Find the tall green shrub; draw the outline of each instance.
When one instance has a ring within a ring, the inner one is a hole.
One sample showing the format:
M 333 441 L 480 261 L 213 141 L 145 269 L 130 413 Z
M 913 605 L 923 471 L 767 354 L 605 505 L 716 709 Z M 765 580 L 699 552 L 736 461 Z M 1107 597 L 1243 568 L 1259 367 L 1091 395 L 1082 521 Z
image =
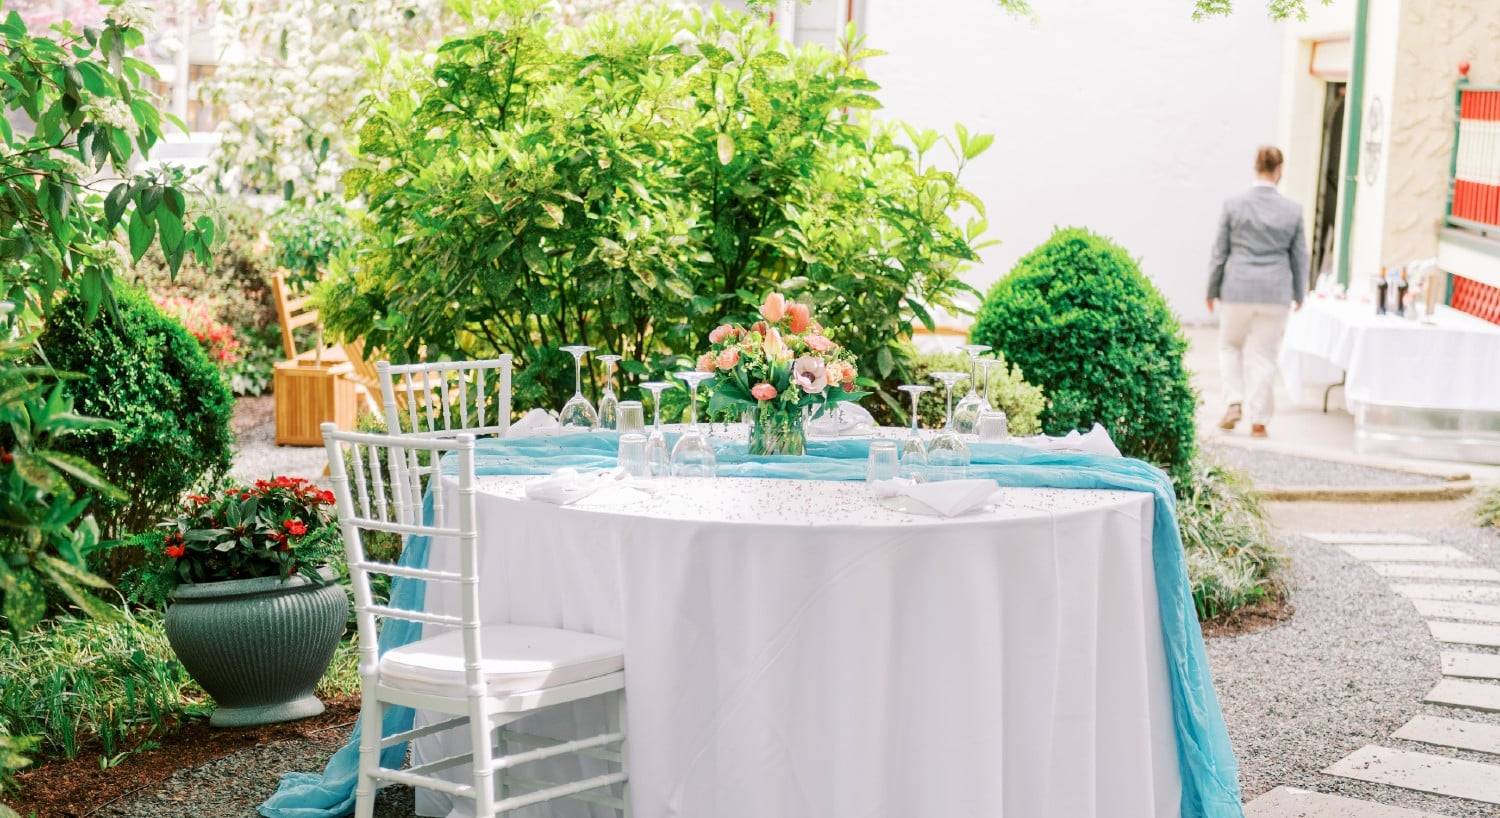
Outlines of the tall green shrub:
M 49 365 L 82 376 L 67 385 L 80 413 L 111 419 L 112 427 L 79 432 L 61 442 L 59 447 L 97 463 L 108 480 L 126 491 L 129 499 L 97 503 L 95 512 L 105 539 L 145 530 L 172 512 L 180 495 L 202 477 L 226 471 L 230 463 L 232 396 L 217 369 L 205 356 L 197 341 L 181 326 L 163 314 L 144 293 L 131 287 L 116 287 L 117 313 L 89 321 L 87 301 L 75 293 L 61 301 L 53 311 L 38 344 Z
M 1184 366 L 1186 339 L 1165 301 L 1124 248 L 1083 228 L 1062 229 L 1022 259 L 1010 273 L 991 288 L 972 331 L 974 341 L 992 345 L 1023 370 L 1028 381 L 1041 387 L 1051 403 L 1043 414 L 1044 429 L 1052 435 L 1103 423 L 1124 454 L 1153 462 L 1181 480 L 1188 475 L 1195 450 L 1195 397 Z
M 480 356 L 509 351 L 526 370 L 515 379 L 519 404 L 558 403 L 572 390 L 572 369 L 557 347 L 578 342 L 625 355 L 632 379 L 657 355 L 699 351 L 713 325 L 751 310 L 771 288 L 805 301 L 859 358 L 861 371 L 886 387 L 906 375 L 905 339 L 914 321 L 931 322 L 926 308 L 951 306 L 985 227 L 977 199 L 959 184 L 959 172 L 992 141 L 959 128 L 952 139 L 872 121 L 863 112 L 880 107 L 861 63 L 874 54 L 849 41 L 839 50 L 787 45 L 761 19 L 718 9 L 685 13 L 660 9 L 601 18 L 584 30 L 549 28 L 538 0 L 501 0 L 490 27 L 447 41 L 429 63 L 400 70 L 360 110 L 357 164 L 345 177 L 347 192 L 367 203 L 361 238 L 320 294 L 325 323 L 344 335 L 360 335 L 393 356 Z M 946 142 L 952 161 L 935 161 Z

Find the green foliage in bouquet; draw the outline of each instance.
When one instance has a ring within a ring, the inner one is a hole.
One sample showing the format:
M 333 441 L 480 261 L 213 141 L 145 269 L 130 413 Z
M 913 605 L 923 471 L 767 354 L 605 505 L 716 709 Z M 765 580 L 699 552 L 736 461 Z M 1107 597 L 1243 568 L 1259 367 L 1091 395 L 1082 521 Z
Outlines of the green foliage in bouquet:
M 865 113 L 880 106 L 862 62 L 876 53 L 849 39 L 837 50 L 789 46 L 757 17 L 723 11 L 649 11 L 600 18 L 583 30 L 552 30 L 538 0 L 502 0 L 490 26 L 447 41 L 427 64 L 411 63 L 398 70 L 360 110 L 357 164 L 345 176 L 346 191 L 367 203 L 359 240 L 319 293 L 324 319 L 332 331 L 361 337 L 393 357 L 477 357 L 512 352 L 523 370 L 515 379 L 518 405 L 559 405 L 572 388 L 572 372 L 556 348 L 577 342 L 624 355 L 632 379 L 659 355 L 695 352 L 712 327 L 759 304 L 760 294 L 774 289 L 814 307 L 881 391 L 906 378 L 904 344 L 913 322 L 932 323 L 927 309 L 953 307 L 955 296 L 970 291 L 958 275 L 975 256 L 985 227 L 981 204 L 959 181 L 959 173 L 993 141 L 960 128 L 952 138 L 871 119 Z
M 1197 400 L 1184 365 L 1187 341 L 1165 301 L 1124 248 L 1087 230 L 1072 228 L 1060 230 L 1017 263 L 1016 267 L 990 290 L 971 334 L 976 342 L 992 345 L 1044 390 L 1050 403 L 1041 418 L 1048 434 L 1088 429 L 1095 421 L 1105 426 L 1123 453 L 1159 465 L 1179 481 L 1187 477 L 1196 447 L 1194 414 Z
M 56 304 L 38 344 L 49 365 L 82 376 L 67 385 L 80 413 L 111 419 L 110 427 L 81 430 L 58 444 L 61 450 L 96 463 L 110 483 L 129 488 L 128 498 L 97 503 L 96 511 L 103 537 L 110 539 L 149 528 L 174 508 L 181 494 L 205 476 L 226 471 L 230 462 L 232 397 L 216 367 L 209 362 L 198 342 L 179 324 L 162 313 L 143 292 L 126 286 L 115 288 L 116 314 L 90 321 L 88 300 L 75 293 Z

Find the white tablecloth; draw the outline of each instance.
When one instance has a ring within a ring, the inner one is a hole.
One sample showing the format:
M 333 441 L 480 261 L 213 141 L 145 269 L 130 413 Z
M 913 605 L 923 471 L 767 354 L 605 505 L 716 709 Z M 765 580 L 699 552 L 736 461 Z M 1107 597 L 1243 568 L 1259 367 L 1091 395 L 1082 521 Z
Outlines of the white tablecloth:
M 1500 361 L 1500 327 L 1456 310 L 1440 307 L 1431 325 L 1392 315 L 1376 315 L 1372 304 L 1336 299 L 1311 298 L 1288 322 L 1279 363 L 1284 382 L 1294 397 L 1303 397 L 1305 389 L 1323 387 L 1345 377 L 1344 398 L 1351 414 L 1360 402 L 1415 408 L 1494 411 L 1500 408 L 1500 379 L 1494 376 Z
M 478 505 L 488 619 L 603 633 L 626 643 L 631 801 L 636 818 L 1137 818 L 1178 816 L 1180 786 L 1151 555 L 1152 506 L 1148 494 L 1004 488 L 990 509 L 958 519 L 912 517 L 881 507 L 860 484 L 748 479 L 651 481 L 654 494 L 612 488 L 567 508 L 523 499 L 523 477 L 481 478 Z M 586 704 L 532 725 L 534 730 L 568 738 L 581 721 L 599 722 L 603 710 Z M 461 734 L 419 741 L 416 763 L 460 751 Z M 524 814 L 542 816 L 613 815 L 561 800 Z M 423 791 L 417 803 L 421 815 L 447 815 L 448 797 Z M 440 542 L 433 547 L 430 567 L 454 569 L 454 547 Z M 456 600 L 430 587 L 428 609 L 456 614 Z

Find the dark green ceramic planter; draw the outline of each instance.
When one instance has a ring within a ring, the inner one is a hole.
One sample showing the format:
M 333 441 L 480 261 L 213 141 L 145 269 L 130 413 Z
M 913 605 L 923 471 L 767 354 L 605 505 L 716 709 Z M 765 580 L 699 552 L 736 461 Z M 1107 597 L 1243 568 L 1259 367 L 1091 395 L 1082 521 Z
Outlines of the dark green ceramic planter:
M 345 629 L 349 607 L 344 589 L 335 581 L 319 586 L 298 575 L 285 580 L 275 577 L 180 585 L 174 593 L 164 621 L 169 640 L 183 666 L 217 702 L 210 724 L 222 727 L 257 725 L 301 719 L 321 713 L 324 709 L 313 690 L 327 667 Z M 325 567 L 319 574 L 330 581 L 334 575 Z

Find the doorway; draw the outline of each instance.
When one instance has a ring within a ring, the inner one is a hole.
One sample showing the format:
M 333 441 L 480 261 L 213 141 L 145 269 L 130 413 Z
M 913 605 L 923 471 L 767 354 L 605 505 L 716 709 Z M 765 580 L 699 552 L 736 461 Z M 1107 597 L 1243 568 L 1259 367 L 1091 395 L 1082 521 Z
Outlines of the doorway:
M 1323 110 L 1319 170 L 1311 242 L 1309 288 L 1314 287 L 1322 275 L 1332 271 L 1340 184 L 1346 92 L 1346 82 L 1327 82 Z

